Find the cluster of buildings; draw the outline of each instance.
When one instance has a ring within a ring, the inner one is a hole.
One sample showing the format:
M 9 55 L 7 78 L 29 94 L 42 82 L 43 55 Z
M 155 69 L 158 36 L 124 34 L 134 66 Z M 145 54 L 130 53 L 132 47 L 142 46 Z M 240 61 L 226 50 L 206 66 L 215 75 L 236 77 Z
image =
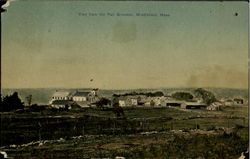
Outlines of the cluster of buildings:
M 174 107 L 186 109 L 199 109 L 216 110 L 220 110 L 220 106 L 239 105 L 246 104 L 246 101 L 240 97 L 231 99 L 222 99 L 209 105 L 205 104 L 202 99 L 196 98 L 189 102 L 181 100 L 175 100 L 172 96 L 161 94 L 155 95 L 157 94 L 138 94 L 134 93 L 134 94 L 131 93 L 129 94 L 114 95 L 108 99 L 112 102 L 109 106 L 118 105 L 121 107 L 137 106 L 160 107 Z M 92 106 L 100 99 L 97 93 L 98 89 L 94 89 L 89 91 L 77 91 L 72 92 L 64 91 L 56 91 L 53 95 L 50 101 L 51 107 L 59 109 L 60 108 L 66 108 L 70 109 L 74 106 L 83 107 L 81 108 Z
M 173 99 L 171 96 L 150 96 L 142 95 L 124 96 L 122 95 L 118 97 L 113 97 L 112 102 L 114 104 L 116 104 L 122 107 L 129 106 L 141 106 L 160 107 L 165 107 L 163 106 L 170 107 L 176 107 L 188 109 L 197 109 L 206 108 L 207 106 L 199 100 L 195 100 L 191 102 L 189 102 L 178 100 Z
M 234 97 L 236 98 L 222 99 L 218 101 L 213 103 L 206 108 L 209 110 L 220 110 L 221 106 L 230 106 L 245 105 L 243 104 L 248 105 L 248 100 L 246 100 L 240 97 Z
M 66 91 L 55 91 L 50 100 L 49 103 L 50 104 L 52 108 L 58 108 L 56 109 L 63 108 L 71 109 L 73 107 L 71 106 L 85 107 L 89 107 L 90 104 L 95 102 L 99 99 L 97 93 L 98 89 L 92 89 L 94 90 L 86 91 L 79 91 L 77 90 L 72 92 Z
M 237 98 L 229 99 L 222 99 L 221 101 L 224 105 L 228 106 L 233 105 L 238 105 L 245 104 L 248 102 L 242 98 L 238 97 Z
M 216 110 L 220 110 L 221 106 L 240 105 L 247 104 L 247 101 L 240 97 L 224 100 L 224 99 L 214 102 L 209 105 L 205 104 L 202 99 L 196 98 L 191 101 L 189 101 L 177 100 L 170 96 L 165 95 L 161 96 L 156 96 L 136 95 L 119 95 L 121 96 L 116 96 L 112 98 L 112 103 L 118 105 L 122 107 L 129 106 L 138 106 L 165 107 L 174 107 L 186 109 L 199 109 Z

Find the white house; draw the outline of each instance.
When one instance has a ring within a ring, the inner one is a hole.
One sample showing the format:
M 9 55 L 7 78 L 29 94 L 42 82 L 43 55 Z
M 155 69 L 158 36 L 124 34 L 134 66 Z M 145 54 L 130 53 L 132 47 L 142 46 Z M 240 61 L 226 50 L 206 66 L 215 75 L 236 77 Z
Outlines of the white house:
M 156 107 L 157 106 L 161 106 L 161 98 L 159 97 L 155 97 L 153 101 L 154 101 Z
M 58 109 L 63 108 L 71 109 L 71 104 L 69 100 L 53 100 L 51 104 L 51 107 L 54 108 Z
M 138 100 L 136 98 L 132 98 L 131 101 L 131 105 L 135 106 L 138 105 Z
M 80 92 L 76 91 L 74 95 L 73 93 L 73 101 L 77 101 L 75 102 L 82 101 L 87 101 L 89 96 L 90 92 Z
M 126 104 L 125 100 L 120 99 L 119 102 L 119 106 L 123 107 L 127 105 Z
M 49 103 L 52 104 L 53 101 L 58 100 L 71 100 L 71 96 L 70 92 L 64 91 L 55 91 L 57 92 L 53 92 L 55 93 L 53 94 L 51 99 Z

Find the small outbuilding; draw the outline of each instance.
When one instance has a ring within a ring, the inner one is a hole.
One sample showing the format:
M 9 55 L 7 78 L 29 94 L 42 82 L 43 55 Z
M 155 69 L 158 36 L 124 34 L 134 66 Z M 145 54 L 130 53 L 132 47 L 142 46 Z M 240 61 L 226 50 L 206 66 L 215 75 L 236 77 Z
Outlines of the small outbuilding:
M 234 98 L 233 100 L 234 104 L 241 104 L 239 105 L 244 104 L 244 99 L 240 98 Z
M 70 102 L 72 101 L 66 100 L 55 100 L 53 101 L 52 101 L 51 106 L 52 108 L 61 109 L 59 108 L 66 109 L 71 109 L 71 103 Z
M 166 104 L 166 106 L 173 107 L 181 107 L 182 103 L 181 101 L 167 101 Z
M 221 110 L 221 106 L 222 106 L 224 105 L 220 102 L 215 102 L 211 104 L 205 109 L 210 110 Z
M 192 102 L 184 102 L 181 104 L 181 108 L 188 109 L 203 109 L 207 107 L 208 106 L 202 103 Z

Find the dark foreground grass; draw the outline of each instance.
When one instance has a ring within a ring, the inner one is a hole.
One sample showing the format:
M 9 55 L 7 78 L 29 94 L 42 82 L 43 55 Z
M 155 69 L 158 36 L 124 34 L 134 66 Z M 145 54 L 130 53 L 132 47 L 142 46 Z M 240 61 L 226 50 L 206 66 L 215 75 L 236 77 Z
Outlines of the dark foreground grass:
M 128 108 L 124 108 L 126 118 L 116 118 L 115 114 L 110 110 L 91 109 L 93 108 L 67 111 L 54 111 L 46 109 L 42 111 L 36 112 L 1 113 L 1 150 L 7 151 L 9 155 L 18 158 L 44 158 L 48 159 L 53 158 L 113 158 L 116 156 L 123 156 L 127 158 L 158 158 L 179 159 L 184 158 L 197 159 L 199 156 L 207 159 L 234 159 L 238 157 L 242 151 L 246 150 L 248 146 L 248 120 L 247 115 L 248 109 L 246 106 L 225 107 L 222 111 L 192 110 L 186 110 L 171 108 L 152 108 L 148 107 L 144 108 L 134 107 Z M 221 131 L 227 128 L 238 128 L 229 135 L 221 133 L 211 134 L 208 131 Z M 35 141 L 45 141 L 38 146 L 38 142 L 29 146 L 14 147 L 16 146 Z M 196 128 L 204 131 L 204 133 L 189 133 Z M 80 135 L 85 136 L 78 139 L 72 139 L 73 136 L 78 136 Z M 188 133 L 178 133 L 181 130 Z M 155 134 L 149 134 L 146 132 L 154 132 Z M 58 139 L 63 138 L 63 140 Z
M 75 159 L 86 158 L 114 158 L 117 156 L 122 156 L 128 158 L 151 158 L 174 159 L 196 159 L 200 157 L 208 159 L 233 159 L 238 158 L 241 152 L 246 150 L 248 146 L 248 138 L 244 135 L 248 131 L 247 128 L 240 128 L 235 134 L 228 134 L 212 131 L 199 133 L 199 131 L 177 132 L 172 131 L 168 132 L 155 133 L 146 135 L 139 134 L 127 135 L 102 135 L 86 136 L 79 138 L 62 140 L 52 143 L 45 143 L 41 145 L 26 146 L 18 148 L 13 148 L 5 149 L 10 156 L 22 159 L 27 158 L 40 159 L 44 158 L 49 159 L 62 159 L 71 158 Z

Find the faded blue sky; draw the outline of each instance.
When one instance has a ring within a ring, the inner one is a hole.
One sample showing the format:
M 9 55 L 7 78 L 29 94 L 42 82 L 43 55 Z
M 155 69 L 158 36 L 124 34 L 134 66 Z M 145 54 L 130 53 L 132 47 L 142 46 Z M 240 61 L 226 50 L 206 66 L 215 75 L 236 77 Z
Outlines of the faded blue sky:
M 2 17 L 2 88 L 9 88 L 76 87 L 98 87 L 104 89 L 150 88 L 167 87 L 217 87 L 248 88 L 248 63 L 248 2 L 134 2 L 130 1 L 124 2 L 108 2 L 76 1 L 72 2 L 64 1 L 45 2 L 16 1 L 11 3 Z M 79 16 L 79 13 L 151 13 L 158 14 L 163 13 L 171 15 L 166 17 L 132 16 Z M 91 83 L 90 79 L 95 79 Z

